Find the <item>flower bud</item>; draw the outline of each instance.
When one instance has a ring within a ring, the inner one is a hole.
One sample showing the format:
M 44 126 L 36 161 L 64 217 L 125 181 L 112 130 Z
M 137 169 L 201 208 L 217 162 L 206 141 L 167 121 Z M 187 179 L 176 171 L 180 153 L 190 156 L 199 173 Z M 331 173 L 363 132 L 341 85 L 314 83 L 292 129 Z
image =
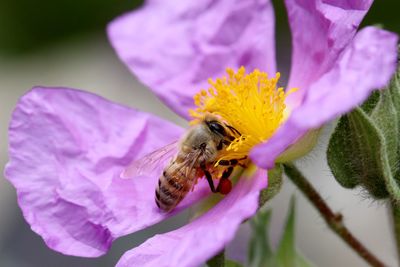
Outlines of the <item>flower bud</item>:
M 400 154 L 400 142 L 399 138 L 400 120 L 400 94 L 399 71 L 385 90 L 374 92 L 370 97 L 362 106 L 343 116 L 341 118 L 330 140 L 327 153 L 328 163 L 336 179 L 343 187 L 350 188 L 361 186 L 375 199 L 380 199 L 389 197 L 397 202 L 400 202 L 400 189 L 399 184 L 400 174 L 399 170 Z

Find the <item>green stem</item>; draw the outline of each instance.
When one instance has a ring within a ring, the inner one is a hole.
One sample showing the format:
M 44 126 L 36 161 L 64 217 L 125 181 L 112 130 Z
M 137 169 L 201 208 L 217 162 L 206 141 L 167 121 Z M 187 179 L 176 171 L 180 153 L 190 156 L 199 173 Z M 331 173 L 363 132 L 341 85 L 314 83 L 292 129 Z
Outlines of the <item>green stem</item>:
M 394 231 L 396 240 L 397 250 L 398 258 L 400 263 L 400 206 L 393 201 L 392 200 L 391 205 L 392 215 Z
M 207 266 L 212 267 L 224 267 L 225 263 L 225 257 L 224 250 L 222 250 L 222 251 L 207 261 Z
M 334 213 L 315 189 L 301 173 L 293 164 L 284 164 L 284 170 L 289 179 L 297 186 L 312 204 L 319 212 L 331 230 L 335 233 L 346 243 L 362 258 L 372 266 L 377 267 L 382 267 L 385 265 L 375 256 L 357 239 L 353 235 L 344 224 L 342 215 L 339 213 Z

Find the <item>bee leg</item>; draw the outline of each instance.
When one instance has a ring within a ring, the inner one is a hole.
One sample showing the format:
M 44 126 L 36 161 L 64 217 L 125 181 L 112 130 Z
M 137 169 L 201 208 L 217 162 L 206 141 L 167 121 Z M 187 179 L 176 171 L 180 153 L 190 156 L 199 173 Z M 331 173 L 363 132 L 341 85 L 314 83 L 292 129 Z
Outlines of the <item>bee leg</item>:
M 236 159 L 232 159 L 230 160 L 220 160 L 218 163 L 218 165 L 223 166 L 234 166 L 238 164 L 238 160 Z
M 245 165 L 241 163 L 241 161 L 246 159 L 247 157 L 248 156 L 244 156 L 244 157 L 239 159 L 223 160 L 218 161 L 218 165 L 227 167 L 222 174 L 219 183 L 217 187 L 217 191 L 225 195 L 229 193 L 231 191 L 232 187 L 232 183 L 229 179 L 229 178 L 233 171 L 235 166 L 240 166 L 244 168 L 246 167 Z
M 215 188 L 213 181 L 212 176 L 208 170 L 206 168 L 204 163 L 201 163 L 200 166 L 206 177 L 210 187 L 211 191 L 214 193 L 218 192 Z
M 211 174 L 206 170 L 204 172 L 208 182 L 211 190 L 213 193 L 217 193 L 218 192 L 215 188 Z
M 223 173 L 220 179 L 228 179 L 232 173 L 234 168 L 231 166 L 227 168 Z
M 234 166 L 238 165 L 242 167 L 246 167 L 245 165 L 240 162 L 241 161 L 246 159 L 248 157 L 246 156 L 243 157 L 239 159 L 224 160 L 220 160 L 218 163 L 218 165 L 225 166 Z

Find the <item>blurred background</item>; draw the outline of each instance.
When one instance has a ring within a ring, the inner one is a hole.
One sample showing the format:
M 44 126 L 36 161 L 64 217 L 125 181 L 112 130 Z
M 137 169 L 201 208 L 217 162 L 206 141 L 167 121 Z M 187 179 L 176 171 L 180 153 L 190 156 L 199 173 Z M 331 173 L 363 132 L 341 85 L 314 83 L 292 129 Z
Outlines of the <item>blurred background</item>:
M 147 111 L 185 126 L 184 122 L 168 109 L 131 75 L 119 61 L 108 43 L 105 32 L 107 22 L 122 13 L 141 6 L 141 1 L 127 0 L 85 0 L 77 1 L 63 0 L 53 1 L 49 0 L 33 1 L 28 0 L 12 1 L 0 0 L 0 165 L 4 166 L 7 161 L 7 129 L 11 113 L 19 97 L 35 85 L 64 86 L 86 90 L 100 95 L 110 100 Z M 183 225 L 188 218 L 185 213 L 148 229 L 117 240 L 108 254 L 98 259 L 87 259 L 62 255 L 47 248 L 41 238 L 33 232 L 24 220 L 17 204 L 14 188 L 2 177 L 0 181 L 0 267 L 85 266 L 113 266 L 125 251 L 141 243 L 155 234 L 171 230 Z M 342 189 L 330 174 L 325 158 L 325 152 L 328 136 L 334 125 L 328 125 L 325 129 L 319 144 L 311 154 L 297 162 L 335 211 L 339 211 L 343 213 L 347 225 L 359 239 L 389 266 L 396 266 L 396 254 L 387 207 L 381 203 L 365 199 L 362 192 Z M 299 250 L 317 266 L 366 266 L 366 264 L 332 233 L 317 213 L 296 190 L 289 181 L 285 180 L 283 190 L 268 205 L 273 209 L 271 235 L 276 243 L 279 239 L 290 196 L 295 193 L 298 202 L 296 231 Z M 363 23 L 364 26 L 378 24 L 391 31 L 400 32 L 399 2 L 392 0 L 376 1 Z M 279 69 L 283 74 L 287 74 L 290 64 L 290 38 L 285 11 L 281 1 L 274 1 L 277 20 L 277 41 Z M 245 258 L 249 225 L 243 225 L 235 240 L 228 251 Z

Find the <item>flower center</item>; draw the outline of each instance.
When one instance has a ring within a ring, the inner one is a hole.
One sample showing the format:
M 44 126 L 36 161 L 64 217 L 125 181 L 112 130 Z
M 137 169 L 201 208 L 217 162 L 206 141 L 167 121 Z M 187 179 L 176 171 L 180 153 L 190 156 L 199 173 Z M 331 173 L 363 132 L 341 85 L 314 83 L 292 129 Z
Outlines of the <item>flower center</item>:
M 226 71 L 229 76 L 216 79 L 215 81 L 209 79 L 210 86 L 208 90 L 203 90 L 194 96 L 195 105 L 198 107 L 190 111 L 190 115 L 193 119 L 191 124 L 195 124 L 204 118 L 206 113 L 210 113 L 216 115 L 221 118 L 224 122 L 238 130 L 241 134 L 220 154 L 219 160 L 239 159 L 247 156 L 252 148 L 256 145 L 269 139 L 275 131 L 287 117 L 287 112 L 285 102 L 286 96 L 295 90 L 286 91 L 281 87 L 277 88 L 277 84 L 281 74 L 277 72 L 274 78 L 269 78 L 267 74 L 256 69 L 252 73 L 246 74 L 245 68 L 241 67 L 236 73 L 230 67 Z

